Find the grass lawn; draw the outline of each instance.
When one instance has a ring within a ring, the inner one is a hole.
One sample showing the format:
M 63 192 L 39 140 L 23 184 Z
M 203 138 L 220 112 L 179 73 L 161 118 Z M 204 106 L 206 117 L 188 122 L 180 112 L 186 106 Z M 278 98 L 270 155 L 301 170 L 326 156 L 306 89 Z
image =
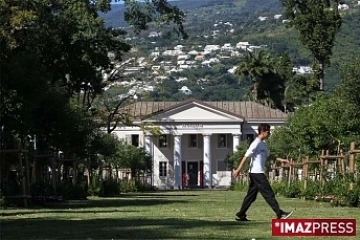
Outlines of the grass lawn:
M 247 214 L 253 221 L 244 223 L 234 221 L 234 215 L 238 210 L 245 193 L 229 191 L 175 191 L 166 192 L 128 194 L 118 198 L 91 198 L 85 201 L 75 201 L 64 204 L 57 204 L 40 209 L 11 209 L 1 210 L 0 230 L 1 232 L 0 239 L 133 239 L 245 239 L 249 240 L 253 238 L 257 240 L 266 239 L 281 239 L 271 237 L 271 220 L 275 215 L 260 195 Z M 360 236 L 360 208 L 334 208 L 327 203 L 323 203 L 278 197 L 279 203 L 284 210 L 295 210 L 293 218 L 357 218 L 357 235 Z M 335 237 L 330 238 L 320 237 L 320 239 L 339 239 Z M 355 237 L 348 237 L 345 239 L 358 239 Z

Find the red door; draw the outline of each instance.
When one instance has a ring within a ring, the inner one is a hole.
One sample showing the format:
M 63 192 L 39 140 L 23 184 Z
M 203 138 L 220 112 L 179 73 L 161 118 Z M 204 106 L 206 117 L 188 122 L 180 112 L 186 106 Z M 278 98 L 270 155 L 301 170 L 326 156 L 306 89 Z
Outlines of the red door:
M 200 170 L 199 168 L 200 176 L 200 187 L 202 187 L 205 185 L 203 184 L 204 182 L 203 166 L 203 161 L 200 161 Z
M 186 162 L 183 161 L 182 164 L 182 169 L 181 167 L 182 171 L 182 188 L 184 189 L 187 185 L 186 169 Z

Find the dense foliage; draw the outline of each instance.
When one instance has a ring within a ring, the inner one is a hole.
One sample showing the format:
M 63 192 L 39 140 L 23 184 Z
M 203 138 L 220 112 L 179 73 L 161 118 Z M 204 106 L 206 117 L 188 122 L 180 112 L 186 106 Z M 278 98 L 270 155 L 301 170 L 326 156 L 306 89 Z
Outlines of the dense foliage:
M 74 0 L 70 1 L 54 0 L 0 0 L 0 41 L 1 45 L 0 60 L 0 103 L 1 140 L 0 175 L 1 197 L 21 195 L 25 198 L 29 195 L 41 196 L 60 195 L 66 198 L 87 197 L 86 189 L 94 179 L 91 178 L 108 165 L 117 167 L 130 168 L 138 175 L 143 171 L 149 171 L 149 159 L 144 149 L 132 148 L 125 144 L 115 151 L 113 146 L 118 146 L 119 140 L 110 135 L 111 131 L 104 132 L 100 129 L 107 124 L 92 105 L 95 98 L 102 93 L 108 82 L 103 81 L 103 74 L 112 72 L 115 62 L 121 61 L 124 54 L 132 47 L 124 41 L 125 31 L 106 27 L 103 19 L 99 16 L 99 12 L 105 13 L 111 9 L 111 0 L 98 0 L 90 1 Z M 135 1 L 125 1 L 126 20 L 133 25 L 136 31 L 145 30 L 150 22 L 174 26 L 183 37 L 183 12 L 162 0 L 146 2 L 146 6 Z M 130 149 L 127 160 L 117 164 L 107 160 L 125 149 Z M 117 123 L 124 120 L 128 123 L 127 118 L 118 118 L 116 113 L 109 111 L 107 118 Z M 19 157 L 15 149 L 21 149 L 27 152 Z M 83 176 L 86 170 L 88 178 L 86 182 Z M 107 106 L 98 106 L 102 111 Z M 104 177 L 99 173 L 101 182 Z

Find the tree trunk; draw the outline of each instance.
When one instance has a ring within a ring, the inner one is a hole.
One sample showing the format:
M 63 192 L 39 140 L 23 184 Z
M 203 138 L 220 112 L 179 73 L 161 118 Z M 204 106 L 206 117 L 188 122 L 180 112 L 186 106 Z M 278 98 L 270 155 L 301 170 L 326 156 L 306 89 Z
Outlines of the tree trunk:
M 135 179 L 136 181 L 136 170 L 135 169 L 131 169 L 131 179 Z
M 32 169 L 32 171 L 31 178 L 32 176 L 31 183 L 35 183 L 37 179 L 36 177 L 37 175 L 37 161 L 36 152 L 35 155 L 33 162 Z
M 116 180 L 118 183 L 119 179 L 119 170 L 117 165 L 115 165 L 116 175 Z
M 21 179 L 22 191 L 24 207 L 27 208 L 27 202 L 26 185 L 26 177 L 24 176 L 23 161 L 22 159 L 23 157 L 21 152 L 18 153 L 19 169 L 19 174 Z M 20 151 L 22 148 L 21 142 L 19 140 L 18 145 L 18 150 Z
M 77 161 L 74 155 L 73 166 L 73 173 L 72 184 L 75 186 L 77 183 L 77 178 L 78 172 L 77 165 Z
M 319 87 L 320 91 L 323 91 L 324 89 L 324 62 L 320 62 L 319 65 Z
M 108 174 L 109 178 L 112 179 L 113 179 L 112 169 L 112 165 L 113 164 L 109 163 Z
M 31 195 L 30 194 L 30 168 L 29 159 L 27 155 L 24 155 L 25 164 L 26 178 L 26 190 L 27 194 Z
M 258 95 L 259 83 L 255 81 L 253 85 L 253 90 L 254 100 L 257 101 L 258 101 Z
M 55 197 L 57 194 L 57 190 L 56 186 L 57 178 L 56 167 L 56 163 L 54 158 L 49 159 L 51 160 L 51 164 L 52 178 L 51 176 L 52 185 Z
M 89 187 L 91 183 L 92 174 L 92 171 L 90 162 L 88 162 L 87 167 L 88 170 L 87 183 Z M 89 158 L 88 161 L 90 161 Z

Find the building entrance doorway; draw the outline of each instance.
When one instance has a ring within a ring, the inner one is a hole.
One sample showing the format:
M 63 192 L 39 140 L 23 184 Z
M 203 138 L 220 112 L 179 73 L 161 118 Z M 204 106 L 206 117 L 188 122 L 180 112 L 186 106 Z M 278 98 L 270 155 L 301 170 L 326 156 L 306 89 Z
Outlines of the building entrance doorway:
M 188 187 L 194 187 L 198 186 L 198 177 L 199 165 L 197 161 L 195 162 L 189 162 L 191 161 L 187 162 L 187 167 L 188 183 Z

